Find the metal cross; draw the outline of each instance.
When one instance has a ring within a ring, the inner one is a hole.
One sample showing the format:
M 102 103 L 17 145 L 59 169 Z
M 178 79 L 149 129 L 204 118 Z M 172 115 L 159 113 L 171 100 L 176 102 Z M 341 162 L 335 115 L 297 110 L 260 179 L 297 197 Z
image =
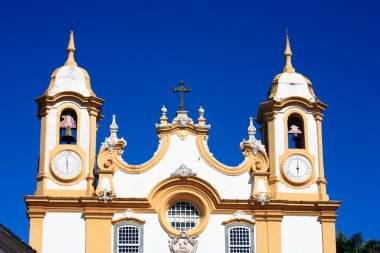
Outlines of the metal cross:
M 179 87 L 175 87 L 172 89 L 174 93 L 175 92 L 179 92 L 180 94 L 180 104 L 179 111 L 185 111 L 184 102 L 184 92 L 188 92 L 188 94 L 191 90 L 191 88 L 185 87 L 184 86 L 184 82 L 182 81 L 179 82 Z

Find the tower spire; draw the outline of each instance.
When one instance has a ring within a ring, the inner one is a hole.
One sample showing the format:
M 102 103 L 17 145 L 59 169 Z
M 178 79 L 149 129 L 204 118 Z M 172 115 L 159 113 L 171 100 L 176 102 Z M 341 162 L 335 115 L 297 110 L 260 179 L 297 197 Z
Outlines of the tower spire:
M 76 50 L 75 48 L 74 39 L 74 34 L 73 29 L 72 27 L 70 34 L 70 36 L 68 46 L 67 48 L 68 56 L 67 60 L 64 65 L 67 66 L 77 66 L 77 64 L 74 59 L 74 54 Z
M 292 54 L 290 46 L 290 42 L 288 34 L 288 30 L 286 27 L 286 40 L 284 56 L 285 56 L 286 64 L 283 70 L 284 73 L 294 73 L 295 71 L 295 70 L 292 65 L 291 60 Z

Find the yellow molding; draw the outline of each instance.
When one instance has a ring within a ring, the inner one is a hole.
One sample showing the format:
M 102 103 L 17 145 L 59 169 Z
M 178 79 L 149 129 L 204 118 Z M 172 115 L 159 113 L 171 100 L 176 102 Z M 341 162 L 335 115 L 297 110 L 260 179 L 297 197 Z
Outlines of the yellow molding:
M 226 175 L 240 175 L 248 171 L 252 168 L 257 168 L 256 162 L 267 161 L 267 156 L 263 151 L 259 150 L 255 156 L 252 151 L 250 152 L 243 152 L 245 159 L 242 164 L 238 165 L 239 166 L 233 167 L 227 166 L 221 163 L 217 160 L 211 154 L 206 147 L 204 141 L 207 136 L 196 136 L 197 147 L 207 164 L 216 170 Z M 265 169 L 265 164 L 261 166 Z
M 169 146 L 170 140 L 170 135 L 157 135 L 161 140 L 161 145 L 160 143 L 159 148 L 154 155 L 150 160 L 142 164 L 138 165 L 133 165 L 127 164 L 123 162 L 121 156 L 124 151 L 122 146 L 117 146 L 111 154 L 108 150 L 102 149 L 98 157 L 98 165 L 101 172 L 111 171 L 113 174 L 118 169 L 125 171 L 129 173 L 142 173 L 147 171 L 154 167 L 163 157 L 167 151 Z
M 252 220 L 245 218 L 232 218 L 228 220 L 222 222 L 222 225 L 226 225 L 236 222 L 243 222 L 248 224 L 252 224 L 252 225 L 256 223 L 254 220 Z
M 140 219 L 136 217 L 124 217 L 120 218 L 116 220 L 112 221 L 112 224 L 116 224 L 126 221 L 133 221 L 141 224 L 145 224 L 147 222 L 144 220 Z

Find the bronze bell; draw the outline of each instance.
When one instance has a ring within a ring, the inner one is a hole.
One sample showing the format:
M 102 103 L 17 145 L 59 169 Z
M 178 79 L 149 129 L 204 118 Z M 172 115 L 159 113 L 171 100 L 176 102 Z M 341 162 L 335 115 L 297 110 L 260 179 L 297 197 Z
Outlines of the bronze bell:
M 69 144 L 76 141 L 71 129 L 68 125 L 65 129 L 64 135 L 61 138 L 61 142 L 65 142 Z

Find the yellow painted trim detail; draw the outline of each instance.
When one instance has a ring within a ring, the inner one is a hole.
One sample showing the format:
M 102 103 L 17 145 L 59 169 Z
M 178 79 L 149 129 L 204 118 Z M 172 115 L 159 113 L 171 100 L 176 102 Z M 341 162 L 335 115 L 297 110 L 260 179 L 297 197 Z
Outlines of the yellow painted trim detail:
M 241 165 L 234 167 L 227 166 L 221 163 L 213 157 L 206 147 L 204 141 L 208 139 L 206 135 L 199 135 L 201 136 L 196 136 L 196 139 L 197 147 L 207 164 L 216 170 L 224 174 L 229 175 L 239 175 L 249 171 L 256 161 L 256 160 L 253 153 L 251 152 L 243 152 L 244 157 L 245 155 L 245 159 L 244 161 Z
M 99 155 L 98 162 L 98 166 L 101 168 L 110 167 L 109 163 L 112 163 L 112 167 L 107 170 L 113 170 L 114 173 L 118 169 L 131 173 L 141 173 L 145 172 L 149 170 L 157 164 L 162 158 L 167 151 L 169 146 L 170 140 L 170 135 L 157 135 L 160 139 L 161 143 L 158 149 L 152 158 L 148 161 L 142 164 L 138 165 L 131 165 L 123 162 L 121 156 L 124 152 L 123 148 L 119 147 L 114 150 L 112 154 L 107 150 L 102 150 Z
M 232 218 L 228 220 L 222 222 L 222 225 L 226 225 L 236 222 L 243 222 L 245 223 L 254 225 L 256 222 L 253 220 L 252 220 L 245 218 Z
M 184 201 L 189 202 L 196 206 L 200 212 L 200 220 L 198 225 L 194 228 L 186 232 L 189 235 L 199 235 L 207 226 L 210 214 L 215 210 L 221 199 L 216 190 L 207 182 L 199 178 L 194 177 L 190 177 L 186 179 L 181 179 L 176 177 L 172 177 L 162 181 L 154 187 L 148 195 L 148 199 L 152 206 L 158 213 L 160 223 L 163 229 L 168 233 L 174 235 L 179 235 L 180 232 L 171 227 L 167 220 L 167 211 L 170 206 L 180 201 Z
M 144 223 L 145 225 L 146 221 L 138 218 L 136 217 L 123 217 L 116 220 L 114 220 L 113 219 L 112 224 L 116 224 L 127 221 L 133 221 L 143 225 Z

